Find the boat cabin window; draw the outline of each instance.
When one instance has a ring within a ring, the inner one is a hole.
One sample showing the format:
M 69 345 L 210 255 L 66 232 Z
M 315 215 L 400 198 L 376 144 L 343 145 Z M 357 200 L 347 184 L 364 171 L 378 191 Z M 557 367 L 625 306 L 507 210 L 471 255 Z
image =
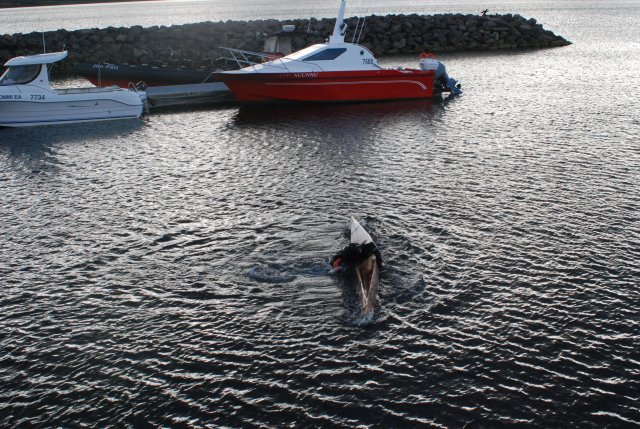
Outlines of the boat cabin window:
M 344 53 L 348 49 L 344 48 L 329 48 L 324 50 L 310 56 L 304 59 L 304 61 L 312 61 L 331 60 L 335 59 Z
M 28 83 L 32 81 L 39 75 L 41 68 L 41 64 L 34 64 L 36 65 L 13 66 L 9 67 L 7 71 L 0 77 L 0 86 L 12 85 L 19 84 L 24 84 Z

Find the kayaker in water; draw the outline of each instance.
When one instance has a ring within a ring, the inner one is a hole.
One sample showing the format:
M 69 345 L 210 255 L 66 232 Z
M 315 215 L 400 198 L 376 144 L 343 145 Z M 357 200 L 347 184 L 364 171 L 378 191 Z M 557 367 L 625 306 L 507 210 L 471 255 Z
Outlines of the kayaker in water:
M 382 259 L 379 250 L 373 242 L 362 244 L 358 244 L 352 243 L 347 246 L 334 255 L 331 261 L 331 264 L 333 271 L 344 271 L 350 268 L 356 267 L 372 255 L 376 256 L 376 260 L 379 271 L 382 267 Z

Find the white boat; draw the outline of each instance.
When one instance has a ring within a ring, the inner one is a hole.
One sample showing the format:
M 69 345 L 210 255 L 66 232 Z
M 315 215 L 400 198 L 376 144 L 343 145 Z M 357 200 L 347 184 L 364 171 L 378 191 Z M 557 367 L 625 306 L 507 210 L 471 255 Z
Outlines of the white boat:
M 356 287 L 359 293 L 362 313 L 365 319 L 371 319 L 373 315 L 377 298 L 379 286 L 379 268 L 377 259 L 375 255 L 370 255 L 356 267 Z M 373 242 L 372 238 L 360 224 L 352 217 L 350 226 L 351 234 L 350 240 L 352 244 L 365 245 Z
M 22 127 L 29 126 L 139 118 L 143 113 L 146 100 L 146 93 L 134 89 L 123 89 L 116 86 L 60 89 L 51 88 L 48 70 L 49 65 L 62 60 L 67 56 L 67 51 L 60 52 L 17 57 L 5 62 L 6 71 L 0 78 L 0 126 L 9 127 Z

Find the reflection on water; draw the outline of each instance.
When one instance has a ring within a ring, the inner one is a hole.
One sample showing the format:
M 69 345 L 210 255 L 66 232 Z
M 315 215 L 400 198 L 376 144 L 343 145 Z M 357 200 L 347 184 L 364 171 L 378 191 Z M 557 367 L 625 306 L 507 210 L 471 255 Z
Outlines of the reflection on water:
M 298 123 L 322 126 L 329 124 L 352 124 L 359 121 L 369 122 L 378 120 L 415 119 L 430 114 L 441 104 L 435 100 L 399 101 L 358 103 L 297 105 L 293 104 L 250 104 L 240 106 L 234 120 L 236 124 L 260 124 L 275 125 L 293 123 Z
M 141 120 L 127 120 L 125 121 L 70 124 L 40 127 L 10 128 L 0 128 L 0 135 L 2 152 L 6 157 L 5 169 L 13 171 L 28 175 L 39 174 L 43 172 L 54 173 L 60 169 L 60 162 L 57 157 L 57 145 L 77 145 L 78 150 L 84 150 L 83 145 L 90 141 L 99 142 L 106 142 L 116 139 L 127 139 L 130 135 L 143 126 Z
M 312 152 L 318 161 L 322 161 L 321 155 L 314 152 L 318 150 L 328 153 L 335 152 L 341 156 L 346 152 L 360 153 L 373 143 L 379 130 L 388 125 L 416 121 L 427 121 L 433 117 L 434 109 L 440 108 L 439 104 L 428 100 L 424 101 L 408 101 L 354 104 L 325 104 L 302 106 L 285 104 L 263 105 L 243 105 L 238 108 L 229 125 L 232 129 L 248 135 L 256 134 L 258 139 L 262 139 L 263 134 L 274 140 L 270 147 L 279 146 L 286 142 L 285 146 L 289 146 L 293 143 L 297 143 L 306 158 L 308 152 Z
M 55 125 L 42 127 L 2 128 L 0 131 L 2 138 L 3 146 L 8 148 L 12 151 L 28 151 L 40 145 L 53 144 L 61 142 L 84 142 L 87 140 L 97 140 L 124 137 L 139 129 L 143 125 L 143 121 L 138 119 L 113 121 Z

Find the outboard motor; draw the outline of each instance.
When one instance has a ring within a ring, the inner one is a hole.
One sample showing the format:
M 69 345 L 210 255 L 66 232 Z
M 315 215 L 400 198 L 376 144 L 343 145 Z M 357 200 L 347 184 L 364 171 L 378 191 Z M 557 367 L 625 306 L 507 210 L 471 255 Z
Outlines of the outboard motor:
M 440 84 L 443 89 L 447 87 L 451 94 L 456 95 L 462 92 L 459 85 L 455 79 L 449 77 L 446 72 L 445 66 L 439 61 L 435 57 L 432 53 L 423 52 L 420 56 L 420 60 L 419 65 L 421 70 L 433 70 L 435 73 L 435 82 Z

